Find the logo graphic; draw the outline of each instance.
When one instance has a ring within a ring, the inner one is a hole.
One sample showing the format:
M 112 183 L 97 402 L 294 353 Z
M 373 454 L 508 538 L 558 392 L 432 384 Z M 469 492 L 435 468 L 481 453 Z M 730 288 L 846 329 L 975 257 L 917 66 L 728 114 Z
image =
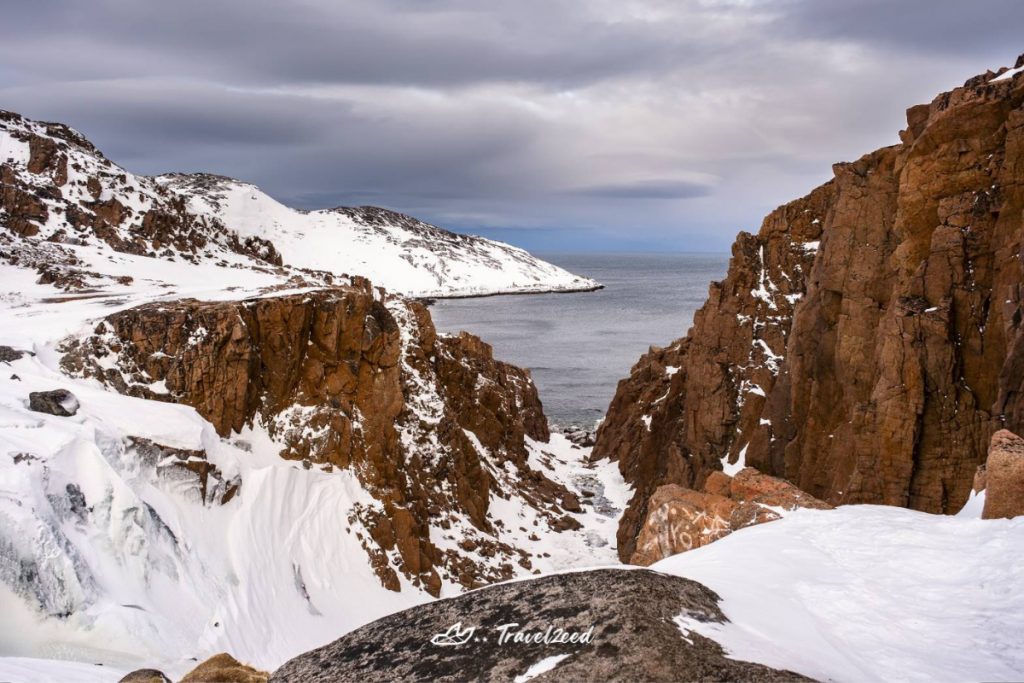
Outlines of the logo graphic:
M 455 646 L 462 645 L 470 641 L 475 633 L 476 627 L 472 626 L 462 629 L 462 622 L 457 622 L 449 628 L 446 632 L 435 635 L 430 642 L 435 645 L 442 646 Z

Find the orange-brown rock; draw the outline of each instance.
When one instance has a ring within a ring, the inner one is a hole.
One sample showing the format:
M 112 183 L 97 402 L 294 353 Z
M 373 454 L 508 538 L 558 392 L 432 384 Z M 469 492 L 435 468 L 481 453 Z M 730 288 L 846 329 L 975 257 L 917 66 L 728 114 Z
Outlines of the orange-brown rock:
M 800 508 L 823 510 L 832 509 L 832 506 L 808 494 L 784 479 L 764 474 L 752 467 L 747 467 L 736 474 L 730 481 L 729 497 L 740 503 L 752 503 L 762 506 L 792 510 Z
M 707 545 L 735 531 L 749 526 L 779 519 L 779 511 L 801 508 L 828 510 L 831 506 L 810 496 L 786 481 L 760 473 L 752 468 L 744 468 L 733 479 L 721 472 L 712 473 L 702 493 L 672 484 L 659 487 L 648 501 L 646 518 L 638 536 L 636 549 L 630 559 L 631 564 L 647 566 L 673 555 Z
M 1024 291 L 1020 257 L 1024 200 L 1024 76 L 994 82 L 991 72 L 910 111 L 900 144 L 834 167 L 835 179 L 768 216 L 757 235 L 739 235 L 725 280 L 714 284 L 688 335 L 665 349 L 651 349 L 621 383 L 597 438 L 594 456 L 614 458 L 637 492 L 620 525 L 619 554 L 631 556 L 650 495 L 661 484 L 700 488 L 711 472 L 743 455 L 748 466 L 788 479 L 804 491 L 829 502 L 889 504 L 938 513 L 958 511 L 967 499 L 991 434 L 1000 427 L 1024 432 Z
M 523 496 L 558 528 L 562 509 L 580 508 L 572 494 L 529 467 L 525 439 L 547 440 L 550 432 L 529 373 L 494 359 L 490 347 L 471 335 L 438 337 L 425 307 L 385 295 L 357 277 L 354 285 L 242 301 L 206 303 L 190 300 L 147 305 L 110 315 L 89 338 L 67 342 L 64 363 L 66 371 L 99 379 L 122 392 L 154 400 L 171 400 L 191 405 L 225 437 L 248 426 L 260 426 L 285 447 L 280 456 L 314 466 L 352 470 L 381 506 L 360 506 L 355 519 L 369 534 L 360 537 L 383 584 L 397 590 L 400 584 L 387 558 L 414 583 L 438 595 L 442 574 L 454 581 L 476 585 L 512 577 L 512 563 L 526 559 L 506 544 L 494 546 L 504 561 L 467 567 L 455 551 L 441 552 L 430 540 L 430 526 L 445 526 L 453 514 L 469 520 L 479 533 L 494 533 L 488 514 L 490 496 Z M 188 457 L 180 464 L 207 481 L 202 459 Z M 519 475 L 508 483 L 487 468 L 506 473 L 510 464 Z
M 265 683 L 269 680 L 270 674 L 240 662 L 230 655 L 225 653 L 221 653 L 206 660 L 188 673 L 181 679 L 181 683 Z
M 640 531 L 635 551 L 630 559 L 631 564 L 647 566 L 673 555 L 706 545 L 731 533 L 730 519 L 740 505 L 726 497 L 685 489 L 672 483 L 658 488 L 648 501 L 646 519 Z
M 985 498 L 982 519 L 1013 518 L 1024 514 L 1024 439 L 1006 430 L 1000 430 L 993 435 L 989 448 L 984 477 Z

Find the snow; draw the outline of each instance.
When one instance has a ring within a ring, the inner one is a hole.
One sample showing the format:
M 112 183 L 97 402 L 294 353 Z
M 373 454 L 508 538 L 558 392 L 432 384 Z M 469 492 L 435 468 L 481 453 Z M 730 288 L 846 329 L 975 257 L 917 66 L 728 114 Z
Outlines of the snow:
M 91 384 L 62 378 L 36 358 L 25 357 L 11 365 L 22 381 L 0 380 L 0 540 L 1 611 L 0 652 L 7 657 L 62 658 L 126 670 L 153 665 L 177 676 L 193 657 L 200 660 L 223 650 L 267 670 L 378 617 L 431 599 L 404 581 L 400 594 L 383 589 L 355 535 L 366 532 L 351 515 L 354 504 L 378 505 L 350 472 L 307 471 L 276 456 L 281 446 L 251 433 L 252 454 L 224 440 L 192 408 L 116 395 Z M 205 449 L 211 462 L 228 475 L 238 472 L 243 480 L 240 492 L 228 505 L 203 506 L 183 499 L 174 485 L 146 472 L 127 445 L 130 435 L 186 449 Z M 59 387 L 70 389 L 80 400 L 80 413 L 71 419 L 27 412 L 23 401 L 28 392 Z M 5 562 L 13 561 L 36 579 L 6 574 Z M 68 507 L 74 486 L 88 508 Z M 10 456 L 26 452 L 32 458 L 18 463 Z M 0 672 L 15 665 L 3 658 Z
M 38 659 L 18 657 L 0 657 L 0 680 L 10 683 L 115 683 L 130 671 L 101 665 L 66 661 L 55 659 Z
M 724 473 L 731 477 L 733 477 L 746 467 L 745 462 L 745 457 L 749 443 L 741 449 L 735 463 L 728 463 L 728 454 L 721 459 L 722 468 Z
M 651 569 L 697 580 L 723 597 L 721 608 L 731 623 L 707 625 L 681 614 L 677 624 L 719 642 L 731 657 L 795 671 L 822 681 L 1007 681 L 1024 679 L 1024 652 L 1019 639 L 1024 630 L 1024 569 L 1018 561 L 1024 551 L 1024 520 L 981 520 L 975 517 L 931 515 L 899 508 L 859 505 L 828 511 L 798 510 L 777 521 L 744 529 L 705 547 L 662 560 Z
M 524 683 L 552 670 L 556 667 L 564 660 L 570 656 L 570 654 L 561 654 L 559 655 L 549 656 L 530 666 L 524 674 L 518 676 L 514 679 L 514 683 Z
M 159 176 L 157 181 L 188 199 L 190 211 L 216 218 L 241 235 L 261 237 L 272 241 L 288 265 L 363 276 L 390 292 L 419 297 L 481 296 L 506 293 L 585 291 L 600 287 L 596 281 L 570 273 L 509 245 L 474 236 L 458 235 L 396 213 L 363 208 L 298 211 L 281 204 L 254 186 L 237 180 L 200 174 Z
M 1024 72 L 1024 66 L 1016 68 L 1010 69 L 999 76 L 993 79 L 989 82 L 998 82 L 1011 79 L 1018 74 Z
M 352 513 L 356 505 L 379 506 L 351 472 L 309 470 L 277 456 L 282 448 L 258 425 L 224 440 L 190 407 L 129 397 L 109 391 L 92 380 L 72 380 L 57 371 L 59 354 L 51 344 L 33 343 L 38 354 L 15 361 L 0 374 L 0 588 L 0 671 L 10 680 L 43 680 L 96 672 L 96 680 L 118 680 L 123 672 L 152 665 L 175 677 L 212 654 L 224 651 L 267 670 L 379 617 L 433 599 L 401 578 L 401 593 L 382 588 L 356 535 L 367 534 Z M 575 447 L 564 435 L 554 434 L 548 444 L 528 440 L 529 465 L 577 492 L 584 511 L 573 515 L 583 528 L 554 534 L 535 509 L 518 496 L 492 496 L 489 513 L 499 541 L 530 551 L 532 568 L 515 568 L 524 577 L 534 569 L 548 573 L 586 565 L 615 564 L 617 519 L 632 493 L 613 462 L 588 463 L 590 450 Z M 129 437 L 142 437 L 167 446 L 204 452 L 226 477 L 241 476 L 240 493 L 229 504 L 205 506 L 185 497 L 179 484 L 153 476 L 130 448 Z M 80 404 L 77 416 L 65 418 L 28 412 L 25 400 L 30 390 L 70 389 Z M 91 324 L 80 319 L 96 311 L 89 302 L 73 302 L 65 315 L 31 329 L 56 331 Z M 458 544 L 454 532 L 472 528 L 467 519 L 445 531 L 431 528 L 431 538 L 442 550 Z M 521 474 L 491 467 L 498 487 L 511 491 Z M 7 333 L 25 348 L 24 330 L 7 324 Z M 28 567 L 35 580 L 26 581 L 4 568 Z M 458 594 L 462 587 L 444 581 L 441 596 Z M 475 436 L 471 439 L 490 468 L 490 455 Z M 0 320 L 24 309 L 0 309 Z

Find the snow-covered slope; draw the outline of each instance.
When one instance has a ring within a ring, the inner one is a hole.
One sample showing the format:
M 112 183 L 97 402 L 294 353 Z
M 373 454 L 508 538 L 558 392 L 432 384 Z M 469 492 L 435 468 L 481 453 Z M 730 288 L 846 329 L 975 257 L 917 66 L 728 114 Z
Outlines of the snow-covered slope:
M 474 236 L 453 233 L 399 213 L 374 207 L 340 208 L 310 212 L 294 210 L 279 203 L 251 184 L 210 174 L 170 174 L 155 179 L 169 189 L 187 198 L 190 210 L 200 215 L 213 216 L 241 235 L 261 237 L 274 243 L 287 263 L 299 267 L 361 275 L 393 292 L 411 296 L 432 297 L 472 296 L 509 293 L 589 291 L 601 286 L 596 281 L 572 274 L 510 245 Z
M 615 558 L 614 518 L 629 495 L 614 466 L 585 464 L 588 453 L 555 434 L 548 443 L 523 437 L 521 399 L 533 390 L 528 373 L 502 365 L 478 339 L 437 339 L 426 310 L 327 263 L 317 272 L 286 261 L 268 240 L 234 231 L 215 215 L 192 212 L 185 197 L 152 179 L 133 175 L 111 163 L 73 130 L 0 112 L 0 496 L 0 680 L 118 680 L 127 669 L 156 665 L 175 676 L 221 650 L 266 669 L 384 614 L 499 576 L 521 576 Z M 263 321 L 269 345 L 254 353 L 292 354 L 311 376 L 310 387 L 354 397 L 352 405 L 299 403 L 310 395 L 281 393 L 273 418 L 292 416 L 297 429 L 277 431 L 259 416 L 226 433 L 160 380 L 145 379 L 152 368 L 123 365 L 117 351 L 136 342 L 111 336 L 110 316 L 132 315 L 144 305 L 156 317 L 171 309 L 185 311 L 185 324 L 196 324 L 187 348 L 209 350 L 203 372 L 215 374 L 235 360 L 202 343 L 204 311 L 229 312 L 279 305 L 294 317 Z M 562 276 L 516 249 L 456 236 L 404 219 L 404 247 L 392 252 L 399 274 L 406 255 L 425 264 L 445 262 L 439 289 L 419 293 L 490 293 L 508 289 L 500 278 L 474 289 L 468 278 L 513 264 L 556 288 Z M 29 410 L 30 392 L 69 389 L 81 404 L 77 415 L 63 418 Z M 337 440 L 342 424 L 351 431 L 336 449 L 300 439 L 315 416 L 333 420 L 323 431 Z M 398 412 L 382 438 L 361 431 L 380 416 L 359 413 L 357 401 Z M 353 227 L 364 255 L 391 242 L 389 228 L 371 225 L 364 233 Z M 343 340 L 352 354 L 318 367 L 311 345 L 318 334 L 327 355 Z M 477 396 L 501 399 L 493 413 L 477 409 L 473 424 L 460 425 L 461 406 L 487 403 Z M 68 375 L 69 347 L 93 364 L 94 374 Z M 594 504 L 566 513 L 566 500 L 581 498 L 581 487 L 597 492 Z M 484 484 L 468 495 L 457 471 Z M 477 264 L 460 271 L 456 261 L 469 253 Z M 309 449 L 296 459 L 285 459 L 298 442 Z M 363 211 L 351 225 L 372 223 L 372 211 Z M 435 587 L 419 580 L 431 571 L 439 578 Z M 475 520 L 457 505 L 471 499 Z M 143 394 L 123 382 L 142 378 Z M 534 394 L 533 425 L 543 418 Z M 109 344 L 99 355 L 86 340 Z M 289 334 L 302 332 L 300 349 Z
M 135 175 L 109 161 L 80 133 L 59 124 L 37 122 L 0 110 L 0 164 L 6 168 L 3 185 L 20 186 L 27 194 L 1 197 L 0 214 L 9 230 L 26 238 L 75 244 L 90 243 L 107 250 L 167 257 L 222 260 L 226 253 L 256 257 L 274 265 L 286 266 L 368 278 L 393 293 L 411 296 L 452 297 L 518 293 L 587 291 L 601 287 L 596 281 L 570 273 L 510 245 L 474 236 L 452 233 L 401 214 L 373 207 L 341 208 L 311 212 L 293 210 L 272 199 L 251 184 L 208 174 L 172 174 L 153 178 Z
M 399 571 L 400 593 L 384 589 L 361 540 L 371 536 L 356 514 L 381 507 L 352 471 L 314 467 L 278 456 L 286 448 L 259 424 L 224 438 L 190 407 L 120 395 L 92 380 L 71 379 L 60 370 L 59 339 L 93 330 L 97 319 L 144 302 L 193 297 L 209 300 L 288 295 L 287 279 L 272 274 L 121 254 L 108 259 L 88 247 L 67 246 L 84 269 L 104 275 L 102 289 L 88 294 L 61 294 L 30 270 L 0 263 L 0 343 L 36 353 L 0 365 L 0 613 L 0 678 L 7 680 L 117 680 L 123 672 L 147 664 L 177 675 L 216 652 L 227 651 L 267 669 L 378 617 L 432 598 Z M 465 533 L 529 552 L 533 564 L 510 566 L 518 576 L 615 559 L 615 518 L 630 495 L 613 465 L 585 466 L 588 450 L 577 450 L 559 434 L 547 444 L 528 440 L 530 467 L 573 489 L 598 491 L 603 503 L 573 516 L 582 528 L 554 533 L 533 506 L 512 494 L 521 475 L 475 442 L 495 484 L 488 517 L 495 530 L 485 536 L 461 519 L 448 529 L 431 529 L 430 540 L 443 551 L 462 553 L 474 562 L 505 563 L 503 552 L 491 559 L 458 546 Z M 194 485 L 168 474 L 167 462 L 147 462 L 139 450 L 140 439 L 187 451 L 203 451 L 225 481 L 241 480 L 241 492 L 224 505 L 203 502 Z M 82 406 L 71 419 L 28 411 L 29 392 L 69 388 Z M 47 663 L 48 659 L 105 665 L 92 669 Z M 440 594 L 460 593 L 462 586 L 445 579 Z M 133 277 L 129 284 L 116 284 L 119 276 Z
M 267 670 L 378 617 L 432 599 L 400 574 L 401 592 L 386 591 L 372 568 L 360 540 L 370 534 L 354 513 L 356 506 L 380 506 L 352 472 L 309 468 L 277 456 L 282 446 L 257 427 L 223 440 L 192 408 L 119 395 L 87 382 L 70 380 L 51 366 L 57 355 L 41 347 L 39 353 L 0 367 L 0 609 L 0 655 L 103 664 L 111 682 L 131 668 L 157 665 L 173 675 L 222 650 Z M 583 468 L 586 451 L 574 450 L 565 438 L 555 434 L 550 444 L 531 444 L 533 462 L 559 480 L 600 490 L 614 506 L 602 513 L 592 509 L 577 517 L 584 528 L 555 535 L 532 523 L 537 513 L 520 499 L 495 499 L 490 518 L 507 530 L 501 541 L 531 550 L 534 570 L 549 571 L 614 559 L 614 516 L 629 495 L 613 467 Z M 140 456 L 142 439 L 182 450 L 203 451 L 225 478 L 242 481 L 240 494 L 224 505 L 204 503 L 187 481 Z M 75 418 L 63 418 L 29 412 L 24 405 L 27 392 L 70 388 L 82 404 Z M 24 661 L 17 666 L 38 674 L 4 680 L 35 680 L 51 666 Z M 439 529 L 432 537 L 441 547 L 455 547 L 454 536 Z M 456 595 L 462 588 L 446 581 L 441 595 Z
M 734 658 L 796 671 L 821 681 L 1018 681 L 1024 679 L 1024 565 L 1024 519 L 980 520 L 978 506 L 969 504 L 962 515 L 951 517 L 881 506 L 844 506 L 831 511 L 798 510 L 775 522 L 744 529 L 712 544 L 659 562 L 652 569 L 693 579 L 709 586 L 723 598 L 721 607 L 731 624 L 704 624 L 682 616 L 679 621 L 684 631 L 692 630 L 719 642 Z

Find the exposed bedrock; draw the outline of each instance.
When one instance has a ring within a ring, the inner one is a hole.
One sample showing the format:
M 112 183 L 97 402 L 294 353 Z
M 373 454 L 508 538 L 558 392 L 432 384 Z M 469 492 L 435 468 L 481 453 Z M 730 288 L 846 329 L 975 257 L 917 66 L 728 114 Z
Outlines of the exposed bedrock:
M 555 522 L 570 492 L 529 467 L 525 437 L 546 441 L 550 431 L 528 372 L 493 359 L 490 347 L 473 336 L 438 337 L 425 307 L 386 295 L 358 277 L 354 285 L 240 301 L 217 302 L 181 301 L 146 305 L 111 315 L 88 338 L 68 341 L 63 366 L 73 374 L 95 377 L 126 394 L 190 404 L 225 437 L 251 426 L 263 428 L 285 447 L 280 456 L 329 471 L 338 468 L 352 470 L 380 505 L 360 509 L 357 516 L 370 535 L 362 540 L 384 585 L 397 591 L 400 586 L 395 568 L 436 596 L 443 575 L 468 587 L 514 576 L 513 562 L 529 565 L 523 551 L 495 541 L 486 564 L 469 560 L 454 550 L 442 551 L 430 542 L 430 526 L 448 527 L 465 519 L 483 535 L 494 532 L 487 510 L 492 496 L 524 495 Z M 492 471 L 510 472 L 518 472 L 514 491 L 504 491 Z
M 732 478 L 721 472 L 714 472 L 708 477 L 704 491 L 694 491 L 672 484 L 659 487 L 647 502 L 648 513 L 639 534 L 636 551 L 630 559 L 631 564 L 649 566 L 670 556 L 705 546 L 743 528 L 780 519 L 785 512 L 801 508 L 824 510 L 832 507 L 783 480 L 763 474 L 752 468 L 745 468 Z
M 598 434 L 593 456 L 616 459 L 637 492 L 620 525 L 619 552 L 624 561 L 632 556 L 649 497 L 664 484 L 700 489 L 710 473 L 739 460 L 765 473 L 784 478 L 829 504 L 868 503 L 902 506 L 935 513 L 956 513 L 967 500 L 977 466 L 985 461 L 989 438 L 999 427 L 1020 433 L 1024 427 L 1024 338 L 1022 302 L 1021 228 L 1024 210 L 1024 76 L 995 81 L 991 72 L 909 111 L 900 144 L 834 167 L 835 178 L 806 196 L 769 214 L 757 235 L 739 234 L 726 279 L 713 285 L 688 334 L 665 349 L 652 348 L 621 383 Z
M 681 617 L 702 622 L 725 622 L 716 594 L 701 584 L 682 578 L 644 570 L 605 569 L 561 574 L 487 587 L 458 597 L 429 603 L 377 620 L 325 646 L 289 661 L 272 674 L 270 681 L 294 683 L 432 681 L 505 681 L 520 680 L 593 682 L 602 681 L 807 681 L 804 676 L 730 658 L 717 643 L 692 631 L 684 635 L 675 619 Z M 550 629 L 548 642 L 523 642 L 515 639 L 517 633 L 544 635 Z M 560 628 L 569 636 L 589 635 L 588 642 L 558 642 Z M 550 671 L 530 669 L 550 657 L 558 657 Z M 458 624 L 462 637 L 451 630 Z

